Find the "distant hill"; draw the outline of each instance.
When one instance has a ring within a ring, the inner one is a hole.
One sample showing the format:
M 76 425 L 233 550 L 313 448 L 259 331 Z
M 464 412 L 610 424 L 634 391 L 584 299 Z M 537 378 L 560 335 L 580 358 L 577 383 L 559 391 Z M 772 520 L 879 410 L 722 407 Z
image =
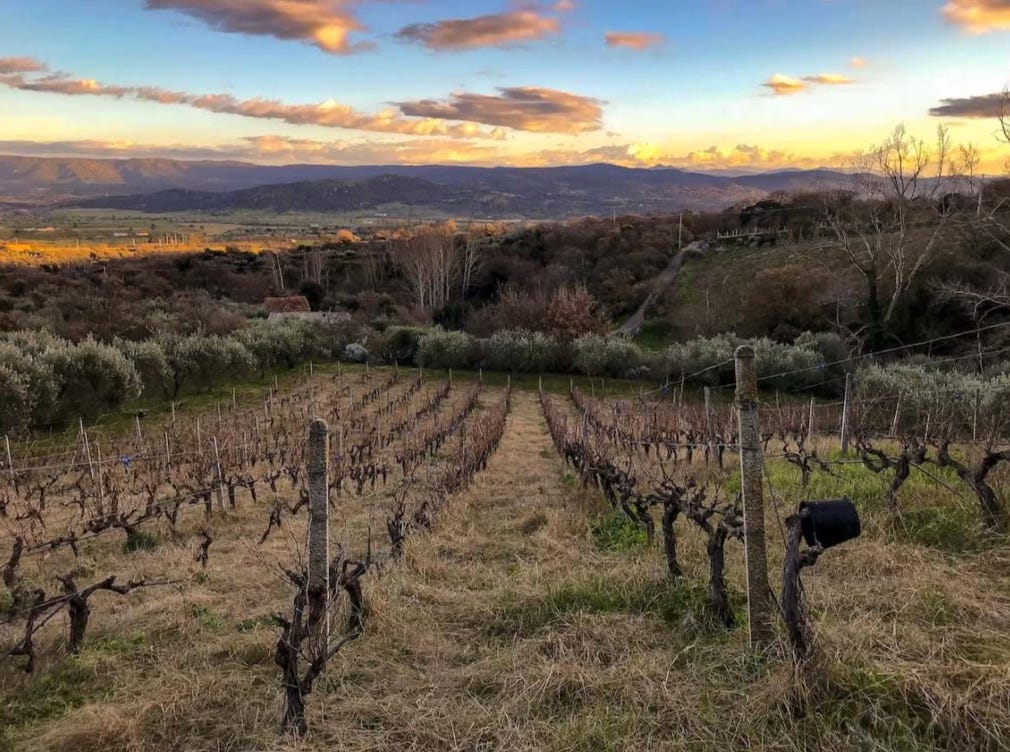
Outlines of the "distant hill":
M 110 160 L 0 156 L 0 200 L 42 204 L 57 203 L 159 212 L 187 210 L 222 211 L 232 209 L 328 212 L 375 209 L 391 205 L 426 207 L 453 214 L 492 217 L 560 217 L 585 214 L 635 213 L 697 209 L 713 210 L 760 198 L 770 192 L 840 187 L 850 182 L 848 174 L 826 170 L 774 172 L 733 177 L 671 168 L 627 168 L 606 164 L 536 168 L 445 166 L 348 166 L 302 165 L 266 166 L 241 162 L 140 159 Z

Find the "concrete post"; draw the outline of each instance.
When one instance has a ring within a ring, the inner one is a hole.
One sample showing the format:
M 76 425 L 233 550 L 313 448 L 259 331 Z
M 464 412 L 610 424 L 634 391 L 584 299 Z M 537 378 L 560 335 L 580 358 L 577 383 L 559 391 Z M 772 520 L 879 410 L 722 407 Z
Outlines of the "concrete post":
M 748 346 L 740 346 L 735 353 L 736 387 L 736 406 L 738 415 L 744 521 L 744 535 L 748 605 L 748 625 L 751 650 L 765 651 L 774 641 L 771 594 L 768 583 L 762 480 L 763 464 L 757 403 L 757 387 L 754 350 Z

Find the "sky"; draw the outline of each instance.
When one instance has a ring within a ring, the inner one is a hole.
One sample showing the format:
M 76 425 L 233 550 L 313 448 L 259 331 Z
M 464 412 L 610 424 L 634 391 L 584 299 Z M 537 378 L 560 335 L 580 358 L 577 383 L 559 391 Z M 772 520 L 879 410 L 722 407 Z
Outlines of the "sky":
M 137 157 L 244 160 L 258 163 L 548 165 L 608 162 L 632 166 L 668 165 L 700 170 L 847 167 L 900 123 L 917 138 L 933 141 L 938 124 L 948 125 L 954 142 L 978 147 L 984 172 L 1004 171 L 1010 148 L 997 140 L 1001 93 L 1010 81 L 1010 0 L 464 0 L 0 0 L 0 153 L 40 156 Z

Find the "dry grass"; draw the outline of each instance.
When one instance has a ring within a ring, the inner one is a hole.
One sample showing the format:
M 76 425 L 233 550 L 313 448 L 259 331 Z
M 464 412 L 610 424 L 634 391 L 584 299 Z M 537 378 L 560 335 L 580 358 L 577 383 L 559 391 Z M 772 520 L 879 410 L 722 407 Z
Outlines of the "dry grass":
M 590 521 L 607 512 L 595 495 L 574 485 L 551 447 L 534 395 L 517 394 L 505 439 L 486 472 L 437 519 L 434 533 L 408 539 L 404 560 L 365 580 L 372 617 L 366 635 L 337 656 L 309 699 L 310 736 L 302 742 L 279 738 L 280 689 L 269 613 L 285 609 L 289 596 L 273 565 L 289 559 L 302 531 L 296 527 L 256 547 L 265 517 L 247 501 L 227 521 L 220 519 L 206 574 L 192 561 L 192 542 L 126 555 L 109 548 L 93 548 L 85 556 L 96 574 L 170 576 L 184 582 L 127 596 L 97 596 L 88 646 L 80 658 L 68 659 L 52 644 L 35 679 L 0 673 L 0 739 L 16 750 L 554 750 L 855 749 L 1010 749 L 1010 548 L 991 542 L 975 553 L 950 553 L 923 544 L 893 540 L 871 524 L 864 538 L 828 553 L 805 577 L 819 648 L 815 661 L 800 675 L 780 656 L 761 657 L 748 652 L 745 631 L 714 628 L 704 612 L 705 557 L 700 536 L 683 527 L 684 584 L 670 586 L 659 546 L 600 550 L 589 533 Z M 735 606 L 741 607 L 742 553 L 731 543 L 728 565 Z M 781 557 L 776 516 L 768 510 L 773 582 Z M 798 498 L 784 471 L 775 477 L 778 498 Z M 347 508 L 348 527 L 357 529 L 367 510 Z

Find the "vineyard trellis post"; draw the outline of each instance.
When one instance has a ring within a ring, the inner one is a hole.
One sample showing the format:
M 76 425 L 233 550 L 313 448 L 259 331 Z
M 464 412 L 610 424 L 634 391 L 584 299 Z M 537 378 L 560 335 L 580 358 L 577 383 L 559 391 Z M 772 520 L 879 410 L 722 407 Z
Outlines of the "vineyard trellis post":
M 850 423 L 851 392 L 852 390 L 852 373 L 846 373 L 840 431 L 841 435 L 841 450 L 843 454 L 848 454 Z
M 88 464 L 89 472 L 92 479 L 94 479 L 94 467 L 92 461 L 91 453 L 87 433 L 84 426 L 82 416 L 79 420 L 80 431 L 82 444 L 84 449 Z
M 324 653 L 328 650 L 327 642 L 329 631 L 328 599 L 329 589 L 329 540 L 328 497 L 329 427 L 324 419 L 315 419 L 310 423 L 309 434 L 308 480 L 309 492 L 308 564 L 307 594 L 309 601 L 309 626 L 317 630 L 320 650 Z
M 741 483 L 744 518 L 744 535 L 748 612 L 749 641 L 752 650 L 765 651 L 774 641 L 772 615 L 771 592 L 768 584 L 762 484 L 762 462 L 761 439 L 757 405 L 757 386 L 754 349 L 745 345 L 737 348 L 735 353 L 736 405 L 738 418 L 741 466 Z
M 901 392 L 899 392 L 897 397 L 894 415 L 892 421 L 890 433 L 891 437 L 897 437 L 900 423 L 903 396 Z
M 12 486 L 16 486 L 15 479 L 15 474 L 10 444 L 8 435 L 5 435 L 5 445 L 7 464 Z
M 711 403 L 711 387 L 705 386 L 703 390 L 704 400 L 705 422 L 707 457 L 707 462 L 711 463 L 715 457 L 715 446 L 713 430 L 713 419 Z
M 807 444 L 812 447 L 816 429 L 815 418 L 816 398 L 812 396 L 810 400 L 808 421 L 807 440 Z
M 216 437 L 212 437 L 211 442 L 214 454 L 216 477 L 217 482 L 215 492 L 218 508 L 224 510 L 224 482 L 218 444 Z

